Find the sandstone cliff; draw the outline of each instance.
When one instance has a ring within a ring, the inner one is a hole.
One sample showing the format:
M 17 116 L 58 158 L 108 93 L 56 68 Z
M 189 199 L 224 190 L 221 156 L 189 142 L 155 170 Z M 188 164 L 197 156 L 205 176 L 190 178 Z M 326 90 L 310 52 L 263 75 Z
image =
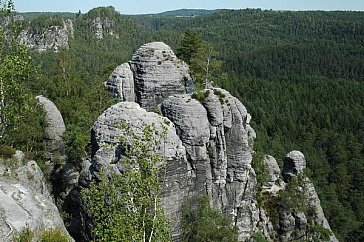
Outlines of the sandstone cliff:
M 124 120 L 140 129 L 142 124 L 152 122 L 159 125 L 165 118 L 157 114 L 148 112 L 143 109 L 154 110 L 160 106 L 161 112 L 171 123 L 170 137 L 178 146 L 171 146 L 167 148 L 173 156 L 167 156 L 169 161 L 166 176 L 163 185 L 164 190 L 162 198 L 166 214 L 172 222 L 174 241 L 179 241 L 181 231 L 180 224 L 183 200 L 192 200 L 203 195 L 209 195 L 211 202 L 211 206 L 225 213 L 239 230 L 240 240 L 248 240 L 253 234 L 258 218 L 258 213 L 255 195 L 256 180 L 254 171 L 251 166 L 253 151 L 251 146 L 256 134 L 249 124 L 250 116 L 241 102 L 224 90 L 219 88 L 204 89 L 205 100 L 195 100 L 192 95 L 187 93 L 192 91 L 187 65 L 176 58 L 172 50 L 163 43 L 157 42 L 144 45 L 135 53 L 130 61 L 116 68 L 105 85 L 114 95 L 125 101 L 136 101 L 139 105 L 125 102 L 115 105 L 103 113 L 95 124 L 92 130 L 93 156 L 92 160 L 91 171 L 110 162 L 117 164 L 117 142 L 115 138 L 120 134 L 117 128 L 118 123 Z
M 171 223 L 173 241 L 181 241 L 181 217 L 183 201 L 188 200 L 193 202 L 200 196 L 207 195 L 210 199 L 210 206 L 224 213 L 239 230 L 239 241 L 250 241 L 255 233 L 260 232 L 269 240 L 276 241 L 300 240 L 304 238 L 309 225 L 314 224 L 330 229 L 322 211 L 317 194 L 308 178 L 304 179 L 307 189 L 307 201 L 314 210 L 312 223 L 303 212 L 290 210 L 279 198 L 279 192 L 284 191 L 292 178 L 302 173 L 306 166 L 305 160 L 302 154 L 296 151 L 287 155 L 283 176 L 277 163 L 273 157 L 267 156 L 264 162 L 268 168 L 268 180 L 261 191 L 267 199 L 259 206 L 257 200 L 257 190 L 256 171 L 252 168 L 253 146 L 255 133 L 250 124 L 251 117 L 242 103 L 225 90 L 213 87 L 191 94 L 193 88 L 186 64 L 176 58 L 172 50 L 162 42 L 144 44 L 132 57 L 130 61 L 117 67 L 104 84 L 107 89 L 122 101 L 106 110 L 95 123 L 92 129 L 92 154 L 91 161 L 85 161 L 80 175 L 79 186 L 70 192 L 73 211 L 73 223 L 71 227 L 72 234 L 76 235 L 79 240 L 89 240 L 90 220 L 80 199 L 79 190 L 97 176 L 101 167 L 110 165 L 116 173 L 122 173 L 122 166 L 119 162 L 123 153 L 118 147 L 118 142 L 122 133 L 119 127 L 121 122 L 127 122 L 137 134 L 144 124 L 153 124 L 159 129 L 167 127 L 168 134 L 161 147 L 156 148 L 168 161 L 165 177 L 162 182 L 163 192 L 161 198 L 164 210 Z M 263 204 L 270 204 L 274 214 Z M 337 240 L 332 236 L 331 241 Z
M 18 37 L 19 42 L 29 49 L 40 52 L 43 52 L 48 50 L 56 52 L 63 48 L 68 50 L 69 46 L 69 39 L 73 37 L 74 31 L 73 26 L 73 22 L 69 19 L 65 20 L 62 20 L 63 24 L 61 25 L 56 25 L 47 27 L 47 28 L 36 31 L 32 30 L 31 28 L 27 28 L 21 31 Z

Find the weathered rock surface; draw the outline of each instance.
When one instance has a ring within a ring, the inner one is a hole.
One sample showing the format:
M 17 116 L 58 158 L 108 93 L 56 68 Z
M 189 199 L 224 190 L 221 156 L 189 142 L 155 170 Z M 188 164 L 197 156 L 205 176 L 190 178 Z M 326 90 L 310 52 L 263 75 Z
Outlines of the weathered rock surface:
M 29 28 L 21 31 L 18 37 L 19 42 L 29 49 L 34 50 L 39 52 L 43 52 L 49 50 L 57 52 L 63 48 L 68 49 L 69 47 L 68 40 L 73 37 L 74 32 L 73 27 L 73 22 L 69 19 L 63 21 L 63 26 L 52 26 L 39 32 L 32 32 Z
M 137 50 L 130 61 L 121 65 L 116 68 L 105 83 L 105 87 L 116 97 L 123 101 L 134 101 L 140 104 L 140 106 L 150 111 L 155 110 L 162 101 L 170 95 L 190 93 L 194 91 L 194 87 L 192 79 L 189 74 L 189 69 L 186 63 L 178 59 L 170 47 L 162 42 L 153 42 L 144 45 Z
M 60 228 L 64 232 L 68 234 L 56 206 L 53 203 L 47 188 L 43 174 L 35 161 L 25 161 L 24 156 L 18 151 L 14 160 L 0 160 L 0 235 L 1 241 L 12 241 L 11 239 L 14 234 L 27 226 L 34 231 L 40 229 Z
M 272 208 L 258 207 L 256 199 L 256 175 L 252 166 L 253 142 L 256 136 L 255 132 L 249 124 L 251 117 L 242 103 L 225 90 L 211 87 L 194 96 L 190 95 L 191 89 L 189 83 L 190 78 L 186 64 L 178 60 L 168 46 L 160 42 L 145 44 L 135 53 L 130 61 L 116 68 L 105 85 L 114 95 L 123 101 L 134 101 L 139 104 L 126 102 L 115 105 L 101 115 L 95 124 L 92 133 L 93 160 L 91 166 L 82 173 L 86 184 L 93 176 L 97 176 L 97 170 L 106 164 L 112 164 L 118 173 L 118 163 L 117 137 L 122 135 L 116 125 L 124 119 L 139 128 L 144 123 L 160 123 L 162 117 L 156 114 L 151 115 L 144 110 L 154 110 L 158 108 L 164 116 L 173 122 L 173 140 L 179 140 L 174 144 L 182 142 L 182 149 L 175 145 L 170 146 L 170 154 L 180 154 L 168 156 L 169 163 L 163 187 L 164 191 L 162 198 L 166 214 L 171 218 L 173 230 L 173 241 L 180 241 L 180 215 L 183 200 L 190 200 L 193 204 L 199 196 L 207 195 L 210 199 L 210 206 L 223 212 L 230 218 L 232 224 L 238 228 L 240 241 L 249 241 L 255 231 L 261 231 L 269 239 L 275 241 L 287 241 L 305 234 L 308 222 L 305 214 L 301 212 L 291 212 L 279 197 L 279 191 L 285 189 L 286 184 L 281 177 L 281 172 L 277 162 L 272 156 L 266 156 L 263 162 L 268 169 L 268 181 L 262 186 L 262 192 L 275 211 L 272 218 Z M 302 172 L 307 165 L 302 152 L 294 151 L 288 154 L 285 161 L 283 177 L 288 181 Z M 329 228 L 322 212 L 317 195 L 311 182 L 307 178 L 308 199 L 312 205 L 318 207 L 314 223 Z
M 263 162 L 263 163 L 267 169 L 268 175 L 268 182 L 272 185 L 281 178 L 281 171 L 278 164 L 276 160 L 273 156 L 268 155 L 264 157 Z
M 260 220 L 258 226 L 259 230 L 268 238 L 274 241 L 277 240 L 284 241 L 301 240 L 307 236 L 310 238 L 315 239 L 312 234 L 307 233 L 307 226 L 318 225 L 330 230 L 331 232 L 331 229 L 325 217 L 317 194 L 313 185 L 309 179 L 303 175 L 303 172 L 306 167 L 306 161 L 304 155 L 299 151 L 291 151 L 286 156 L 284 162 L 284 169 L 283 176 L 287 183 L 284 182 L 280 176 L 280 169 L 275 159 L 271 156 L 266 156 L 263 162 L 266 166 L 268 173 L 268 181 L 263 187 L 261 193 L 263 207 L 259 208 L 260 212 Z M 307 214 L 299 211 L 290 209 L 284 201 L 280 197 L 278 192 L 282 190 L 284 191 L 286 186 L 288 186 L 291 179 L 298 176 L 300 177 L 297 179 L 304 179 L 296 189 L 298 191 L 303 194 L 306 200 L 301 202 L 307 206 L 313 208 L 314 213 L 311 217 L 312 224 L 308 224 Z M 275 208 L 276 212 L 270 211 L 271 214 L 267 213 L 265 208 L 270 206 Z M 330 237 L 330 241 L 338 241 L 334 235 Z
M 135 102 L 134 80 L 134 76 L 129 64 L 130 63 L 123 63 L 123 64 L 117 67 L 112 73 L 109 77 L 109 79 L 105 82 L 105 86 L 107 90 L 111 92 L 113 96 L 121 100 L 122 101 Z
M 248 130 L 247 116 L 248 114 L 244 106 L 235 98 L 223 89 L 216 88 L 203 90 L 209 94 L 201 103 L 187 95 L 176 95 L 168 98 L 162 103 L 161 108 L 163 115 L 167 117 L 176 125 L 177 133 L 186 147 L 187 157 L 191 176 L 189 182 L 189 198 L 206 195 L 210 197 L 212 207 L 218 209 L 228 215 L 234 225 L 238 227 L 240 240 L 247 240 L 251 235 L 256 225 L 258 213 L 256 208 L 255 191 L 256 184 L 255 173 L 251 167 L 252 155 L 251 143 L 249 142 L 254 134 Z
M 300 151 L 296 151 L 296 150 L 288 153 L 285 158 L 284 165 L 284 177 L 287 182 L 291 177 L 296 175 L 299 173 L 303 172 L 306 167 L 306 161 L 304 156 Z
M 55 150 L 53 149 L 58 149 L 64 144 L 60 144 L 62 143 L 62 136 L 66 129 L 65 126 L 62 115 L 54 103 L 47 98 L 46 98 L 42 96 L 36 96 L 37 100 L 42 104 L 46 115 L 46 123 L 45 132 L 46 138 L 49 142 L 50 143 L 49 147 L 50 151 Z
M 164 128 L 167 134 L 165 138 L 161 141 L 156 150 L 167 158 L 166 174 L 163 183 L 163 192 L 161 198 L 165 213 L 172 223 L 172 231 L 174 236 L 178 236 L 180 231 L 180 219 L 183 201 L 187 194 L 187 166 L 185 154 L 185 149 L 176 133 L 174 125 L 166 118 L 152 112 L 148 112 L 136 103 L 128 102 L 122 102 L 112 106 L 101 115 L 95 123 L 92 129 L 92 138 L 93 150 L 92 163 L 89 169 L 93 176 L 97 176 L 97 173 L 102 166 L 111 165 L 114 171 L 119 172 L 120 166 L 118 162 L 123 154 L 118 147 L 120 137 L 124 134 L 120 126 L 123 121 L 129 125 L 135 135 L 140 134 L 144 125 L 154 125 L 157 131 L 161 134 Z M 87 172 L 82 175 L 88 180 Z
M 96 39 L 99 40 L 103 39 L 106 36 L 110 36 L 114 37 L 118 39 L 120 37 L 119 36 L 116 31 L 116 26 L 115 21 L 109 18 L 108 17 L 104 18 L 97 17 L 91 21 L 91 29 L 93 32 Z

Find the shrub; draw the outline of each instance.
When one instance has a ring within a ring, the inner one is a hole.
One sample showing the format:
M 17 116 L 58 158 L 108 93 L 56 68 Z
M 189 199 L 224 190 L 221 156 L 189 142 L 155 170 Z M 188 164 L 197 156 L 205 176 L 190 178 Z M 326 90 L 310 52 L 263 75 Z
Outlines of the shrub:
M 0 145 L 0 156 L 4 158 L 12 158 L 16 151 L 15 149 L 10 146 L 6 145 Z
M 184 242 L 207 242 L 205 241 L 214 242 L 238 242 L 238 233 L 237 228 L 230 225 L 229 220 L 226 216 L 219 211 L 214 209 L 210 208 L 209 204 L 209 200 L 207 196 L 203 196 L 198 199 L 198 203 L 197 210 L 193 211 L 190 204 L 186 203 L 184 208 L 183 215 L 182 225 L 183 239 Z

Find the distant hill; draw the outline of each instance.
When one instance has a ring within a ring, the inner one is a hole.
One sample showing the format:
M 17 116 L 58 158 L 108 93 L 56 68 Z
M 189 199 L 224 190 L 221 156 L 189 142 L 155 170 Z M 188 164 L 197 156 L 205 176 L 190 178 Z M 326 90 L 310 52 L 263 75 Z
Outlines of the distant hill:
M 76 16 L 76 13 L 64 12 L 26 12 L 24 13 L 20 13 L 25 19 L 30 21 L 41 16 L 60 16 L 66 18 L 72 18 Z
M 156 15 L 167 16 L 200 16 L 212 14 L 221 10 L 215 10 L 197 9 L 179 9 L 177 10 L 168 11 L 160 13 L 159 13 Z

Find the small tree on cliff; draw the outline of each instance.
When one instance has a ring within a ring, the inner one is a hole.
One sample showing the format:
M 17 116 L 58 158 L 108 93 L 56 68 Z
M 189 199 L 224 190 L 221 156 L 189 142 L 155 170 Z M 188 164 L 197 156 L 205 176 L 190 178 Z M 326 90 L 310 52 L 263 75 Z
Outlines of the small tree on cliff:
M 90 187 L 82 191 L 82 195 L 86 203 L 92 218 L 94 238 L 98 241 L 119 241 L 123 242 L 138 241 L 150 241 L 162 242 L 170 240 L 169 230 L 169 226 L 162 209 L 159 196 L 161 192 L 160 181 L 160 176 L 165 165 L 165 158 L 155 152 L 156 147 L 165 135 L 165 131 L 159 135 L 153 125 L 145 125 L 140 136 L 134 134 L 128 125 L 124 123 L 120 127 L 124 131 L 124 135 L 120 139 L 120 146 L 124 153 L 125 157 L 121 159 L 121 164 L 125 169 L 122 175 L 115 174 L 104 169 L 100 173 L 100 181 L 91 183 Z
M 196 82 L 198 89 L 204 88 L 211 82 L 215 80 L 220 73 L 220 69 L 224 61 L 219 60 L 217 52 L 211 44 L 203 40 L 198 32 L 190 29 L 187 29 L 184 34 L 180 45 L 177 49 L 177 56 L 188 64 L 189 64 L 191 73 Z

